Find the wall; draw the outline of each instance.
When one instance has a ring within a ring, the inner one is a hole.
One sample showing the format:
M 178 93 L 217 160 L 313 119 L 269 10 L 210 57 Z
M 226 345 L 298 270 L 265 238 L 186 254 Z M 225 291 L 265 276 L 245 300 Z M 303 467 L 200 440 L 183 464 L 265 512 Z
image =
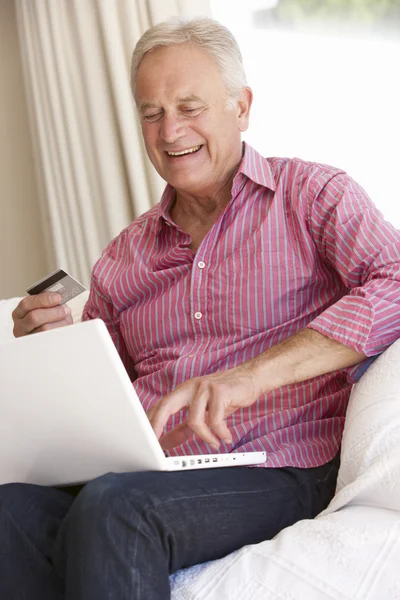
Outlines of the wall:
M 19 51 L 17 26 L 14 0 L 0 0 L 0 186 L 0 298 L 22 295 L 27 286 L 47 273 L 47 265 L 39 209 L 39 195 L 35 178 L 33 152 L 29 129 L 28 112 L 24 90 L 22 67 Z

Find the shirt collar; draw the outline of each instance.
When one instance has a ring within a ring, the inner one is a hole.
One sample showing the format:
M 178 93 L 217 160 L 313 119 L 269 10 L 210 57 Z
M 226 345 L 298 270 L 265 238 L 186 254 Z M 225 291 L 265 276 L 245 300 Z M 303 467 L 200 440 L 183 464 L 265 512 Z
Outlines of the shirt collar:
M 244 179 L 250 179 L 256 183 L 275 191 L 276 185 L 273 174 L 267 159 L 263 157 L 253 148 L 245 142 L 243 142 L 243 154 L 241 163 L 233 181 L 232 190 L 232 197 L 234 198 L 237 192 L 245 183 Z M 165 225 L 176 227 L 170 216 L 170 209 L 175 198 L 176 190 L 168 183 L 162 195 L 159 207 L 159 211 L 156 228 L 156 235 L 160 232 Z
M 156 229 L 156 235 L 160 232 L 164 226 L 171 226 L 176 227 L 171 218 L 170 214 L 170 210 L 173 202 L 175 198 L 176 192 L 174 188 L 169 184 L 167 184 L 162 195 L 161 200 L 159 204 L 159 208 Z
M 234 197 L 234 189 L 240 186 L 240 182 L 242 181 L 244 176 L 258 184 L 268 188 L 274 192 L 276 189 L 276 183 L 271 169 L 267 159 L 263 157 L 253 148 L 245 142 L 243 142 L 243 156 L 237 173 L 234 179 L 232 192 Z

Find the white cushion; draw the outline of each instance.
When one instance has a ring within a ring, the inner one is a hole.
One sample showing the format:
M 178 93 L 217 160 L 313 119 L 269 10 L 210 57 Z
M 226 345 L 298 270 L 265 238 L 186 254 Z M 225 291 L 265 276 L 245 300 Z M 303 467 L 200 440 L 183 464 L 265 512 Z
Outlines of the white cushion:
M 378 600 L 400 598 L 400 425 L 400 339 L 377 359 L 353 389 L 349 405 L 343 439 L 337 492 L 328 508 L 314 520 L 304 520 L 284 530 L 273 539 L 254 546 L 249 546 L 223 559 L 182 571 L 172 578 L 172 600 L 276 600 L 310 600 L 341 599 Z
M 374 506 L 400 512 L 400 339 L 376 360 L 353 389 L 347 413 L 342 447 L 341 466 L 339 473 L 336 498 L 334 504 L 335 510 L 345 505 L 355 505 Z

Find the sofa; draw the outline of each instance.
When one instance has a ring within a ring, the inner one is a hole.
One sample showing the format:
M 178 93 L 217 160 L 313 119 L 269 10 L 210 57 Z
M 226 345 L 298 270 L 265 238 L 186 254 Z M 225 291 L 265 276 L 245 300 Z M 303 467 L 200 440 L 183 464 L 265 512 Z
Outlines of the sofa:
M 272 540 L 244 548 L 222 559 L 183 570 L 171 576 L 172 600 L 400 600 L 400 339 L 383 353 L 372 365 L 353 388 L 348 408 L 341 452 L 341 460 L 336 493 L 329 506 L 315 520 L 304 520 L 282 531 Z M 19 298 L 0 301 L 0 344 L 12 340 L 11 313 Z M 80 320 L 80 307 L 75 310 L 74 320 Z

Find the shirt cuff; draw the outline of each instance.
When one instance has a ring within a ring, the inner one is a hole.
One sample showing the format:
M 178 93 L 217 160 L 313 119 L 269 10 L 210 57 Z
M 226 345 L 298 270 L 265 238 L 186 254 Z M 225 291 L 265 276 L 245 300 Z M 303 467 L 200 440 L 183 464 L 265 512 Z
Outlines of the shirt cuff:
M 350 383 L 356 383 L 368 369 L 372 364 L 378 357 L 380 355 L 375 355 L 377 356 L 370 357 L 366 359 L 360 363 L 351 367 L 344 369 L 344 373 L 345 372 Z
M 313 320 L 307 327 L 313 329 L 326 336 L 347 346 L 360 353 L 364 353 L 367 356 L 373 356 L 384 350 L 379 342 L 374 341 L 371 335 L 374 321 L 374 310 L 372 305 L 365 297 L 348 295 L 343 297 L 337 302 L 324 311 Z

